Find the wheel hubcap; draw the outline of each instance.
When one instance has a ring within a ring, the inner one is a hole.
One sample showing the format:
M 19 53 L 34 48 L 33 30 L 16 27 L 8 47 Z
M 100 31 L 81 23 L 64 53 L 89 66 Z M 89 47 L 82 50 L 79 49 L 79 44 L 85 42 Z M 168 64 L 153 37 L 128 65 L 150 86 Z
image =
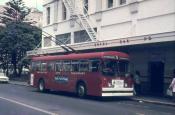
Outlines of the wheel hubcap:
M 39 87 L 40 91 L 43 91 L 44 87 L 42 82 L 41 81 Z
M 83 86 L 79 86 L 78 91 L 79 96 L 84 96 L 85 90 Z

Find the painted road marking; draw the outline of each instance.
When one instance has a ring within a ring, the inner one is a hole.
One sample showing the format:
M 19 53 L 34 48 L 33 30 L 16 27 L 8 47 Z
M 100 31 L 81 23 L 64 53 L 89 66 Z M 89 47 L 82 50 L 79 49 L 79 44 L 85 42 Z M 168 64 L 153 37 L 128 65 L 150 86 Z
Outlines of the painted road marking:
M 59 114 L 48 111 L 42 109 L 29 105 L 19 102 L 18 102 L 14 100 L 2 97 L 0 97 L 0 99 L 2 99 L 10 102 L 13 103 L 26 107 L 34 110 L 39 111 L 43 113 L 45 113 L 51 115 L 59 115 Z
M 144 115 L 146 114 L 140 113 L 136 113 L 136 115 Z

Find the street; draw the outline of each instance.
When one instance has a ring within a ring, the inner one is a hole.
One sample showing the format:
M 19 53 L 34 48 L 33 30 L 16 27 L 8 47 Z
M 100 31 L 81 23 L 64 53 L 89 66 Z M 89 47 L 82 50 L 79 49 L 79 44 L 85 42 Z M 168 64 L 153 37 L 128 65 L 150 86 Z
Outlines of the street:
M 100 100 L 93 97 L 89 97 L 86 99 L 81 99 L 71 94 L 67 93 L 53 92 L 47 93 L 43 93 L 37 92 L 34 88 L 26 86 L 15 85 L 9 84 L 0 84 L 0 115 L 50 115 L 48 114 L 55 115 L 174 115 L 175 111 L 175 108 L 170 106 L 159 105 L 155 104 L 141 103 L 129 100 L 130 99 L 122 99 L 116 98 L 104 100 Z

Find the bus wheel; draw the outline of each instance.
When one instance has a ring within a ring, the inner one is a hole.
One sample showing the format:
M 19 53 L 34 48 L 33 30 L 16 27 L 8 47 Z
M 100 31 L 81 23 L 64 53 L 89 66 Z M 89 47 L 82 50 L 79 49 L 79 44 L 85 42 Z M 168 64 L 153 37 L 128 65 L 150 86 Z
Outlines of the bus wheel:
M 45 85 L 44 80 L 39 80 L 38 86 L 38 90 L 41 92 L 45 92 Z
M 77 95 L 80 97 L 85 97 L 86 95 L 86 91 L 87 91 L 84 83 L 79 83 L 77 87 Z

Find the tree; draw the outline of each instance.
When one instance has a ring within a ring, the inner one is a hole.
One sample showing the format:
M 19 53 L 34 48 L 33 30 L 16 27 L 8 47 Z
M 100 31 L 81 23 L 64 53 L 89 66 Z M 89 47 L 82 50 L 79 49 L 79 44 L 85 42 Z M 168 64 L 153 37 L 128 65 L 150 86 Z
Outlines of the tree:
M 25 66 L 27 66 L 28 62 L 25 60 L 22 59 L 26 56 L 26 52 L 33 49 L 38 45 L 41 40 L 41 30 L 38 28 L 30 25 L 24 22 L 23 22 L 25 17 L 29 12 L 28 8 L 26 7 L 22 1 L 23 0 L 11 0 L 5 4 L 9 7 L 5 7 L 6 11 L 4 13 L 5 17 L 1 17 L 4 24 L 7 26 L 0 30 L 0 53 L 1 51 L 0 58 L 0 67 L 2 67 L 6 72 L 8 74 L 9 65 L 12 65 L 13 67 L 13 72 L 14 76 L 21 76 L 22 68 Z
M 5 29 L 1 33 L 0 46 L 0 50 L 4 51 L 1 54 L 1 59 L 5 60 L 3 62 L 3 63 L 7 62 L 5 69 L 9 68 L 6 66 L 9 64 L 13 64 L 14 76 L 20 76 L 22 71 L 22 69 L 25 65 L 26 67 L 26 61 L 21 60 L 26 56 L 26 52 L 35 48 L 36 45 L 40 42 L 41 38 L 41 31 L 39 28 L 35 27 L 23 22 L 12 22 L 7 24 Z
M 4 13 L 3 11 L 4 16 L 0 18 L 2 18 L 2 23 L 6 24 L 10 22 L 16 21 L 20 21 L 20 22 L 24 20 L 25 16 L 29 14 L 30 11 L 28 7 L 26 7 L 22 0 L 10 0 L 10 1 L 6 3 L 5 9 Z

